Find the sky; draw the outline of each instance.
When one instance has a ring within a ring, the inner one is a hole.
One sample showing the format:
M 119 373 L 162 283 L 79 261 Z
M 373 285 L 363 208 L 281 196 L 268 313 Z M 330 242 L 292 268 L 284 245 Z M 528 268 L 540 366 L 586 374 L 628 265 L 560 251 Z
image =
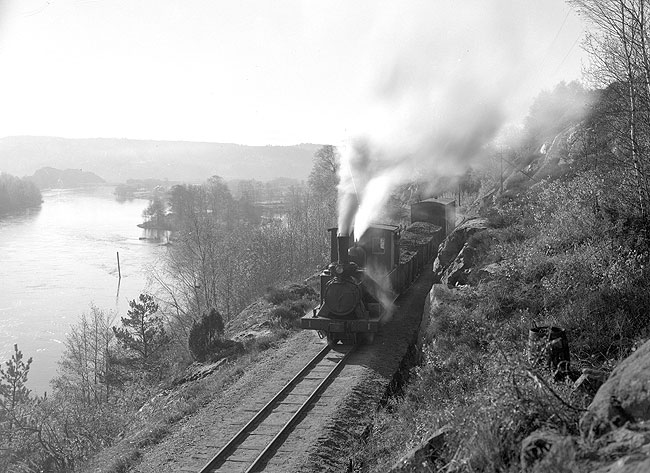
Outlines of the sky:
M 480 84 L 508 91 L 503 96 L 508 123 L 523 119 L 534 96 L 560 82 L 580 79 L 585 60 L 580 44 L 585 25 L 563 0 L 411 0 L 407 2 L 371 0 L 0 0 L 0 136 L 31 135 L 76 138 L 117 138 L 225 142 L 255 145 L 287 145 L 307 142 L 338 145 L 373 122 L 374 107 L 396 83 L 427 84 L 440 80 L 440 86 L 414 96 L 406 108 L 396 104 L 395 114 L 407 114 L 423 100 L 435 100 L 434 94 L 444 95 L 452 77 L 473 74 Z M 481 100 L 470 93 L 466 100 Z

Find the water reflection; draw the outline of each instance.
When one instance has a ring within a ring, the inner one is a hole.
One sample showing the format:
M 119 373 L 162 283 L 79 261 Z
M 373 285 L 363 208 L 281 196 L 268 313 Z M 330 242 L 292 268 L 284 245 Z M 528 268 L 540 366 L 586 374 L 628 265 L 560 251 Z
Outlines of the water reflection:
M 24 222 L 29 221 L 29 219 L 37 218 L 40 213 L 42 209 L 42 205 L 37 207 L 33 207 L 26 209 L 9 212 L 4 214 L 0 214 L 0 231 L 4 225 L 8 225 L 16 221 L 20 222 Z
M 165 245 L 171 244 L 172 231 L 168 230 L 144 228 L 144 236 L 140 237 L 141 240 L 146 240 L 159 243 Z

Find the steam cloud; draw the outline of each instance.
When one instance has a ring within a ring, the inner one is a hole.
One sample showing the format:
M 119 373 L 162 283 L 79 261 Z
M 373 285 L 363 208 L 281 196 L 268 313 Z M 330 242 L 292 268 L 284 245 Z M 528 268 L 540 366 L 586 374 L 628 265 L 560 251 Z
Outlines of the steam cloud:
M 508 98 L 513 94 L 514 86 L 521 78 L 523 63 L 519 49 L 523 47 L 520 26 L 514 23 L 518 15 L 502 14 L 498 7 L 506 3 L 492 2 L 460 2 L 453 19 L 439 17 L 432 2 L 423 4 L 406 19 L 397 12 L 388 13 L 386 23 L 377 25 L 379 35 L 391 33 L 375 42 L 381 45 L 381 61 L 369 68 L 374 75 L 370 105 L 364 116 L 360 117 L 358 129 L 341 152 L 339 195 L 339 233 L 348 235 L 354 227 L 356 238 L 360 237 L 397 186 L 413 180 L 421 180 L 441 184 L 463 173 L 469 163 L 481 158 L 482 149 L 496 136 L 508 116 Z M 395 17 L 401 20 L 399 31 L 394 33 Z

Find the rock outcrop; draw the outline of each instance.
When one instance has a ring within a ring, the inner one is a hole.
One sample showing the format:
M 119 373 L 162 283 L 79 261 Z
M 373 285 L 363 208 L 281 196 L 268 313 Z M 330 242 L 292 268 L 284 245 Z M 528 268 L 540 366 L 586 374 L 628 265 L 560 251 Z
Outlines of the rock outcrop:
M 650 426 L 645 423 L 631 425 L 627 427 L 623 427 L 610 432 L 597 440 L 592 448 L 596 449 L 598 457 L 604 460 L 599 465 L 593 464 L 589 471 L 596 473 L 644 473 L 650 471 Z
M 650 340 L 616 367 L 604 384 L 600 387 L 581 422 L 581 428 L 583 432 L 590 431 L 597 433 L 602 433 L 629 422 L 650 421 Z
M 446 238 L 440 246 L 438 254 L 433 266 L 433 270 L 436 283 L 442 283 L 450 285 L 461 285 L 466 284 L 474 262 L 475 249 L 468 244 L 471 237 L 475 234 L 488 228 L 487 219 L 475 218 L 462 223 Z
M 597 392 L 580 422 L 581 437 L 561 436 L 554 432 L 538 431 L 531 434 L 521 445 L 521 471 L 545 471 L 560 461 L 572 471 L 602 473 L 638 473 L 650 471 L 650 341 L 648 341 L 634 353 L 620 363 Z M 600 373 L 587 373 L 591 376 L 598 378 Z
M 431 435 L 426 438 L 420 445 L 413 449 L 394 464 L 389 473 L 402 473 L 414 471 L 418 471 L 417 469 L 423 465 L 427 465 L 435 459 L 445 447 L 446 437 L 450 429 L 446 426 L 439 429 Z

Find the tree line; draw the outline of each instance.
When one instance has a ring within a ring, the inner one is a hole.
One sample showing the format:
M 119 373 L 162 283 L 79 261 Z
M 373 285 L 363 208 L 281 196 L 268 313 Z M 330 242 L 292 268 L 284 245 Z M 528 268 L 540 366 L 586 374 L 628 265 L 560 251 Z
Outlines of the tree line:
M 0 173 L 0 215 L 6 213 L 27 208 L 40 206 L 42 202 L 42 196 L 40 191 L 34 183 L 5 173 Z

